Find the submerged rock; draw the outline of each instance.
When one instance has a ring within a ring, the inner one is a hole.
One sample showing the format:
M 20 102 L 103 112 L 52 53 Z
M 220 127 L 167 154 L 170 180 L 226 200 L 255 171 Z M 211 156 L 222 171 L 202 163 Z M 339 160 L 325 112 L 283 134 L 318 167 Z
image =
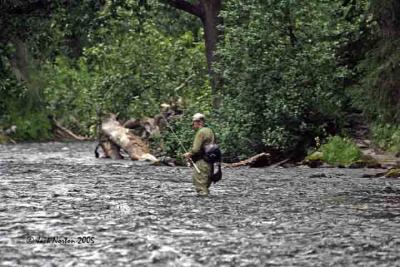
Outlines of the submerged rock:
M 360 159 L 353 163 L 348 167 L 352 168 L 381 168 L 382 166 L 376 159 L 369 155 L 363 155 Z
M 323 160 L 323 154 L 324 153 L 317 151 L 315 152 L 305 158 L 308 160 L 311 161 Z
M 313 168 L 320 167 L 327 164 L 332 167 L 345 168 L 382 168 L 382 164 L 375 158 L 372 156 L 368 154 L 363 154 L 360 159 L 348 165 L 339 164 L 337 165 L 332 165 L 326 162 L 325 161 L 323 157 L 323 153 L 319 151 L 317 151 L 306 157 L 306 158 L 303 162 L 303 164 L 307 165 Z
M 306 165 L 312 168 L 314 168 L 322 166 L 324 164 L 323 157 L 323 153 L 319 151 L 316 151 L 305 158 L 305 160 L 301 163 L 304 165 Z

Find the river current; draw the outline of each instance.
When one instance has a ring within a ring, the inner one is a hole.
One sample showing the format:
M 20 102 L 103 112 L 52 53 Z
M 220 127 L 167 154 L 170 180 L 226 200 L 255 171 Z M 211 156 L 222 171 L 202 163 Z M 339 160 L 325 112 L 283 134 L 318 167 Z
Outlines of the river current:
M 325 168 L 313 169 L 305 167 L 252 169 L 248 168 L 223 168 L 224 176 L 222 181 L 211 187 L 211 197 L 196 197 L 191 181 L 191 169 L 183 167 L 151 166 L 147 163 L 122 160 L 96 159 L 93 153 L 95 144 L 91 142 L 53 143 L 28 143 L 13 145 L 0 145 L 0 266 L 400 266 L 400 179 L 364 178 L 382 170 Z

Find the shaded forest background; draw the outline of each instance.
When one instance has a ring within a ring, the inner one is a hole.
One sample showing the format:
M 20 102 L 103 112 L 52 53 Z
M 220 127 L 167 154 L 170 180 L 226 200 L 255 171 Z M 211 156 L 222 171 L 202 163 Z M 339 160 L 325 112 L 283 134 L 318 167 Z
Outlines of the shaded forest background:
M 69 129 L 82 135 L 95 137 L 100 114 L 107 112 L 119 113 L 120 119 L 151 117 L 159 113 L 161 103 L 179 104 L 185 115 L 172 123 L 175 130 L 188 147 L 194 135 L 190 128 L 190 116 L 196 112 L 204 112 L 209 119 L 208 123 L 216 130 L 227 161 L 236 161 L 264 151 L 277 153 L 281 155 L 303 155 L 334 135 L 351 136 L 355 115 L 362 118 L 371 130 L 371 136 L 376 145 L 394 152 L 400 152 L 400 0 L 319 0 L 307 1 L 285 0 L 192 0 L 108 0 L 0 1 L 0 130 L 5 131 L 15 124 L 16 130 L 11 137 L 18 141 L 53 139 L 51 118 L 55 118 Z M 156 143 L 162 142 L 166 154 L 175 155 L 182 152 L 173 136 L 168 132 L 152 140 Z

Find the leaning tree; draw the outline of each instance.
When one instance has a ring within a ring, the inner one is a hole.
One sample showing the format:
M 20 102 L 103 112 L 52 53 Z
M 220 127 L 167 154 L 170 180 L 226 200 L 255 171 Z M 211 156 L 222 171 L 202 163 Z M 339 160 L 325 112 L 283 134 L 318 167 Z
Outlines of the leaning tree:
M 184 0 L 163 0 L 161 1 L 175 8 L 186 12 L 200 19 L 203 25 L 204 33 L 204 37 L 208 70 L 210 76 L 213 93 L 213 105 L 215 108 L 219 106 L 218 90 L 222 84 L 222 77 L 217 73 L 213 67 L 216 57 L 215 53 L 218 41 L 221 36 L 221 31 L 219 26 L 223 23 L 219 15 L 222 7 L 222 0 L 198 0 L 194 1 Z

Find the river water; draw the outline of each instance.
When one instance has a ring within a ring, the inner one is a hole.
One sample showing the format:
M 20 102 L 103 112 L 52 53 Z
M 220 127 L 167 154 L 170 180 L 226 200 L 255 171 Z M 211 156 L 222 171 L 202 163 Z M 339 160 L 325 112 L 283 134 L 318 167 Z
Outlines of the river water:
M 367 174 L 377 173 L 382 170 L 360 169 L 320 169 L 300 168 L 224 169 L 223 181 L 212 187 L 211 196 L 207 198 L 196 197 L 191 182 L 191 170 L 184 167 L 150 166 L 146 163 L 121 160 L 95 159 L 93 152 L 95 144 L 90 142 L 71 143 L 32 143 L 0 146 L 0 266 L 226 266 L 400 266 L 400 180 L 383 178 L 363 178 Z

